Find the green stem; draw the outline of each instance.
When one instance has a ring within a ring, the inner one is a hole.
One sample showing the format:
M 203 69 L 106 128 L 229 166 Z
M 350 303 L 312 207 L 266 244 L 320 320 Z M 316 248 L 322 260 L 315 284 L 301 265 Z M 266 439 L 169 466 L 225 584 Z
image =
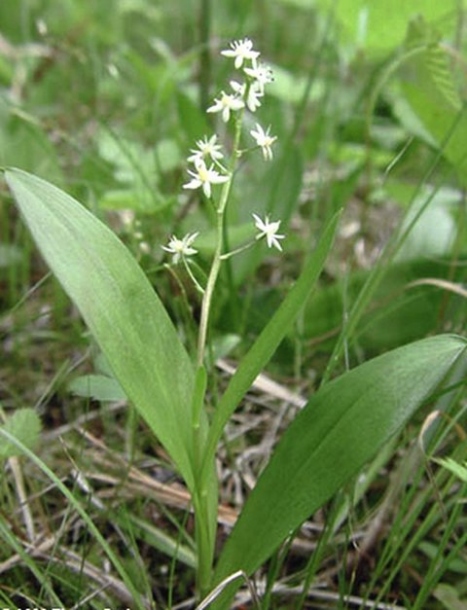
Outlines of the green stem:
M 195 287 L 200 294 L 204 294 L 204 290 L 194 275 L 186 258 L 183 258 L 183 264 L 187 273 L 189 276 Z
M 216 221 L 217 227 L 217 239 L 216 248 L 205 291 L 202 303 L 198 343 L 197 366 L 200 367 L 203 365 L 205 354 L 207 333 L 209 318 L 213 295 L 220 269 L 223 243 L 222 236 L 222 225 L 223 213 L 218 208 Z M 225 185 L 230 185 L 231 179 Z
M 208 593 L 211 580 L 215 537 L 215 517 L 212 512 L 217 510 L 217 497 L 210 492 L 210 487 L 213 483 L 212 477 L 213 467 L 205 476 L 201 476 L 202 470 L 201 465 L 204 458 L 203 448 L 204 442 L 201 433 L 201 422 L 203 415 L 203 408 L 207 382 L 207 375 L 204 367 L 199 367 L 196 374 L 192 408 L 193 448 L 193 460 L 196 479 L 193 494 L 193 505 L 196 518 L 196 524 L 195 533 L 198 563 L 197 568 L 197 592 L 201 599 Z
M 221 255 L 221 260 L 227 260 L 234 256 L 235 255 L 245 251 L 255 245 L 257 240 L 255 240 L 233 250 Z
M 200 599 L 209 592 L 211 582 L 214 553 L 217 504 L 217 482 L 214 464 L 214 455 L 210 456 L 208 465 L 205 453 L 206 439 L 200 436 L 202 411 L 206 384 L 206 374 L 203 367 L 205 357 L 208 328 L 213 297 L 223 258 L 223 251 L 225 246 L 224 233 L 225 212 L 229 197 L 238 158 L 238 149 L 240 141 L 243 112 L 239 112 L 236 116 L 235 135 L 229 169 L 229 179 L 223 185 L 219 202 L 216 212 L 216 245 L 213 259 L 202 300 L 197 352 L 197 389 L 193 407 L 193 445 L 195 465 L 195 487 L 193 491 L 193 505 L 195 516 L 195 532 L 198 562 L 197 569 L 197 589 Z
M 197 594 L 201 600 L 210 590 L 212 575 L 212 569 L 214 553 L 214 540 L 210 534 L 210 517 L 209 494 L 204 486 L 193 499 L 194 510 L 196 518 L 196 524 L 195 533 L 197 552 Z
M 206 343 L 208 327 L 213 295 L 219 274 L 221 265 L 224 246 L 223 229 L 225 211 L 229 197 L 235 169 L 238 159 L 238 149 L 240 140 L 243 115 L 243 111 L 240 111 L 237 117 L 234 142 L 229 171 L 229 180 L 224 183 L 216 215 L 216 247 L 202 303 L 198 342 L 197 361 L 197 367 L 202 366 L 205 358 Z

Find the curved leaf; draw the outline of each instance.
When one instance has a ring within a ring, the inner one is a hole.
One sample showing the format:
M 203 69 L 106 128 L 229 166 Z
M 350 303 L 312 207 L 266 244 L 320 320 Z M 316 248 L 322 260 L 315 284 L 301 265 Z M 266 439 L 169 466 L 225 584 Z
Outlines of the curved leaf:
M 254 380 L 270 359 L 298 314 L 305 304 L 314 288 L 323 268 L 327 255 L 332 247 L 340 216 L 340 210 L 329 221 L 319 241 L 296 282 L 274 314 L 240 364 L 218 404 L 213 418 L 207 445 L 206 455 L 209 462 L 226 424 L 241 400 L 250 387 Z
M 424 128 L 429 135 L 429 139 L 435 143 L 445 157 L 457 171 L 459 178 L 464 185 L 467 168 L 467 156 L 465 150 L 465 143 L 467 136 L 467 107 L 462 101 L 456 87 L 455 75 L 451 66 L 451 59 L 427 23 L 420 17 L 410 24 L 405 45 L 408 50 L 418 47 L 420 52 L 413 54 L 410 60 L 403 63 L 399 72 L 401 89 L 403 97 Z M 404 106 L 402 105 L 401 119 L 404 120 Z
M 287 536 L 324 503 L 369 460 L 374 456 L 384 443 L 400 430 L 417 408 L 430 396 L 462 357 L 465 361 L 466 341 L 457 336 L 443 335 L 416 342 L 385 354 L 362 365 L 327 384 L 314 395 L 287 430 L 248 500 L 222 552 L 216 574 L 216 583 L 237 570 L 251 574 L 274 552 Z
M 7 182 L 38 246 L 48 264 L 70 297 L 74 301 L 108 361 L 113 372 L 128 397 L 165 447 L 185 478 L 189 487 L 193 488 L 192 455 L 191 398 L 194 381 L 194 371 L 190 360 L 165 309 L 138 264 L 114 233 L 73 198 L 45 181 L 17 169 L 10 169 L 5 172 Z

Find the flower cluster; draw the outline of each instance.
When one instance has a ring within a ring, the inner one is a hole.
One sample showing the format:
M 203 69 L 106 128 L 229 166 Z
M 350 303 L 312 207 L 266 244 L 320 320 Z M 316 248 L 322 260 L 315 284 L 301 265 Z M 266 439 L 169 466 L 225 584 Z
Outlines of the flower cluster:
M 221 55 L 234 60 L 234 67 L 240 74 L 238 80 L 230 80 L 230 92 L 223 91 L 214 99 L 214 103 L 207 109 L 207 113 L 219 113 L 223 122 L 227 123 L 234 116 L 238 127 L 246 110 L 253 113 L 260 107 L 265 93 L 265 86 L 273 80 L 272 71 L 259 60 L 260 53 L 254 49 L 252 42 L 248 37 L 231 43 L 229 48 L 221 51 Z M 206 136 L 196 142 L 196 148 L 190 150 L 189 163 L 193 164 L 193 168 L 188 170 L 190 180 L 183 185 L 183 189 L 201 189 L 207 199 L 212 200 L 212 186 L 228 183 L 232 180 L 233 168 L 232 164 L 223 166 L 224 153 L 216 135 L 210 137 Z M 256 239 L 266 238 L 267 245 L 282 250 L 280 240 L 285 236 L 278 234 L 280 221 L 271 222 L 267 215 L 263 221 L 258 215 L 253 214 L 257 231 Z M 168 245 L 162 248 L 172 254 L 175 264 L 198 252 L 191 245 L 199 233 L 192 233 L 180 239 L 173 236 Z M 266 130 L 257 122 L 255 128 L 249 131 L 255 143 L 254 148 L 260 148 L 266 162 L 272 160 L 273 156 L 272 146 L 277 138 L 271 135 L 269 126 Z M 239 155 L 241 151 L 237 149 L 232 152 L 232 159 Z
M 264 86 L 273 81 L 272 71 L 263 64 L 258 62 L 259 52 L 253 50 L 252 40 L 246 38 L 243 40 L 232 42 L 229 50 L 224 50 L 220 53 L 227 57 L 234 58 L 234 65 L 237 70 L 242 70 L 245 78 L 244 83 L 239 83 L 234 80 L 229 83 L 234 93 L 230 96 L 237 106 L 241 102 L 243 108 L 246 105 L 251 112 L 255 112 L 257 108 L 262 104 L 260 100 L 264 95 Z M 215 99 L 215 104 L 207 110 L 209 112 L 219 112 L 218 101 Z M 227 119 L 223 115 L 223 121 L 229 120 Z

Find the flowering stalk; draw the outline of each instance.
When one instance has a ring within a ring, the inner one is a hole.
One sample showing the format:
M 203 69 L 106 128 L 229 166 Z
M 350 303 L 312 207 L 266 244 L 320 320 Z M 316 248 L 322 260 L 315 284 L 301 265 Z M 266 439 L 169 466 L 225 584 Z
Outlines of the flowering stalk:
M 224 163 L 224 154 L 216 135 L 198 140 L 188 159 L 193 166 L 188 172 L 190 179 L 182 188 L 189 189 L 201 189 L 205 197 L 213 206 L 216 212 L 215 249 L 205 288 L 201 287 L 192 274 L 189 265 L 189 257 L 197 253 L 193 245 L 198 233 L 187 234 L 182 240 L 173 236 L 165 250 L 173 255 L 173 264 L 182 263 L 203 295 L 202 299 L 196 359 L 197 367 L 195 396 L 192 408 L 193 450 L 192 455 L 195 484 L 193 491 L 193 503 L 196 521 L 195 535 L 198 554 L 197 580 L 198 594 L 205 595 L 209 589 L 214 551 L 217 501 L 215 492 L 216 480 L 214 461 L 206 456 L 206 440 L 200 437 L 206 382 L 206 373 L 204 367 L 208 329 L 214 294 L 222 263 L 234 254 L 254 245 L 258 239 L 265 238 L 268 246 L 282 250 L 280 241 L 284 236 L 278 234 L 280 221 L 271 222 L 267 215 L 264 221 L 257 215 L 253 216 L 258 233 L 254 241 L 230 252 L 226 252 L 226 212 L 235 173 L 240 156 L 255 148 L 260 148 L 265 161 L 272 160 L 272 148 L 276 138 L 256 122 L 256 129 L 249 132 L 255 143 L 254 147 L 240 148 L 244 115 L 247 111 L 253 113 L 261 106 L 265 85 L 272 80 L 271 71 L 258 61 L 259 53 L 253 49 L 252 41 L 246 38 L 235 42 L 221 54 L 234 60 L 234 66 L 242 75 L 242 82 L 230 81 L 231 92 L 222 91 L 206 111 L 210 113 L 219 113 L 225 123 L 234 120 L 234 135 L 229 161 Z M 215 201 L 215 190 L 221 188 L 219 200 Z
M 216 213 L 216 247 L 202 303 L 198 340 L 197 363 L 198 367 L 203 365 L 205 354 L 208 324 L 214 290 L 220 270 L 222 260 L 224 241 L 224 227 L 225 211 L 229 197 L 236 165 L 238 161 L 238 152 L 240 140 L 243 115 L 244 109 L 242 108 L 239 115 L 236 118 L 236 125 L 235 134 L 229 172 L 229 178 L 223 186 L 218 207 Z

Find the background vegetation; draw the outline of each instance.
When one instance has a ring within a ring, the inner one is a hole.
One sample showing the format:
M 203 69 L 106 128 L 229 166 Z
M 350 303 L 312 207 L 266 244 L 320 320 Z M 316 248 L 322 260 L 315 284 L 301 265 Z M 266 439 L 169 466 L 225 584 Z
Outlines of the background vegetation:
M 266 166 L 258 152 L 236 181 L 230 220 L 233 246 L 249 235 L 252 210 L 282 219 L 284 254 L 253 250 L 236 259 L 216 294 L 212 357 L 217 373 L 209 386 L 213 405 L 235 367 L 283 299 L 330 218 L 342 207 L 339 235 L 315 294 L 229 426 L 218 454 L 221 484 L 219 550 L 283 429 L 321 381 L 408 342 L 443 332 L 465 334 L 467 123 L 465 108 L 465 2 L 413 0 L 396 8 L 391 0 L 154 1 L 20 0 L 0 3 L 0 164 L 30 171 L 69 191 L 117 232 L 138 259 L 170 313 L 189 351 L 194 354 L 200 299 L 183 273 L 165 267 L 167 237 L 204 229 L 198 248 L 207 259 L 214 249 L 210 213 L 194 195 L 184 190 L 187 151 L 212 128 L 204 110 L 229 77 L 229 68 L 217 53 L 233 39 L 250 37 L 275 73 L 260 120 L 278 136 L 273 163 Z M 3 182 L 0 186 L 0 397 L 3 420 L 20 413 L 12 427 L 37 436 L 28 408 L 40 415 L 42 431 L 34 452 L 39 461 L 13 455 L 4 447 L 0 513 L 0 599 L 5 607 L 188 607 L 193 604 L 195 554 L 190 499 L 164 454 L 126 401 L 73 306 L 41 260 Z M 467 603 L 465 483 L 432 460 L 438 456 L 466 459 L 465 396 L 460 388 L 425 406 L 407 428 L 351 483 L 306 523 L 255 579 L 265 607 L 385 607 L 466 609 Z M 130 590 L 106 559 L 108 544 L 133 584 Z M 247 588 L 236 603 L 251 601 Z

